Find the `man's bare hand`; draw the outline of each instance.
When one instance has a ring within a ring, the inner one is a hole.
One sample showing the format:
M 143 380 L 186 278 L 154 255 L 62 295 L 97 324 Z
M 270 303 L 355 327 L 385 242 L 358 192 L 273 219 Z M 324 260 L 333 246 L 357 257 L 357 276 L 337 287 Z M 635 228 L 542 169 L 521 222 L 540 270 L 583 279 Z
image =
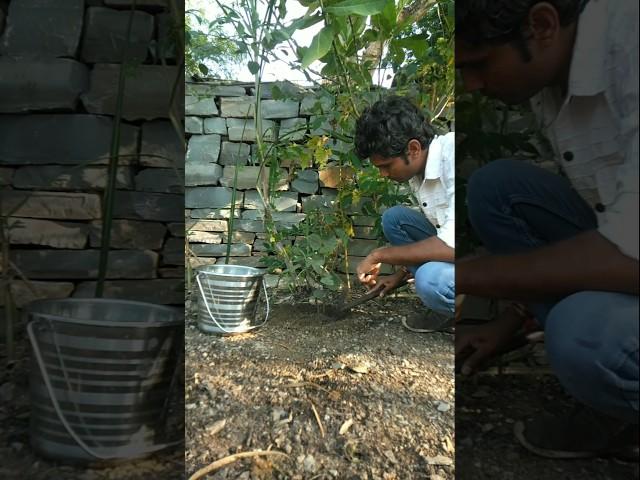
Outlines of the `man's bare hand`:
M 489 359 L 512 339 L 522 323 L 523 319 L 520 313 L 510 309 L 502 313 L 502 317 L 485 324 L 469 326 L 458 325 L 456 329 L 455 350 L 456 359 L 462 359 L 461 374 L 470 375 L 480 367 L 482 363 Z
M 357 267 L 357 276 L 359 281 L 368 287 L 371 288 L 375 286 L 380 272 L 381 263 L 375 261 L 374 255 L 374 251 L 362 260 Z
M 368 291 L 379 288 L 380 290 L 379 296 L 382 297 L 390 293 L 401 285 L 403 281 L 407 274 L 402 270 L 394 273 L 394 274 L 378 278 L 374 287 Z

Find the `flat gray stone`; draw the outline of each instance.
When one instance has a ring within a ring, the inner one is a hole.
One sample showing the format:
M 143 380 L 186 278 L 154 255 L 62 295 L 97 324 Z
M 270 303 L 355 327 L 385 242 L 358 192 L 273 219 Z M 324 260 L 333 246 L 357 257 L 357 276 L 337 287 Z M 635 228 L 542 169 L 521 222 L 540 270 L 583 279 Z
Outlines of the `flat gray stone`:
M 114 218 L 124 219 L 156 221 L 169 222 L 182 221 L 184 213 L 184 196 L 180 194 L 150 193 L 146 192 L 133 192 L 117 191 L 114 203 Z
M 255 233 L 251 232 L 233 231 L 231 235 L 232 239 L 232 243 L 240 243 L 251 244 L 255 241 L 256 235 Z M 228 243 L 228 237 L 225 233 L 223 240 L 224 243 Z
M 207 116 L 218 115 L 218 110 L 213 98 L 192 96 L 185 96 L 185 115 L 202 116 Z
M 192 163 L 190 162 L 185 165 L 185 186 L 190 186 L 217 185 L 222 174 L 222 168 L 220 165 L 213 163 Z
M 234 220 L 234 230 L 239 231 L 258 233 L 263 233 L 267 230 L 265 230 L 264 222 L 259 220 L 255 221 L 250 220 L 241 220 Z
M 216 245 L 212 244 L 192 244 L 191 248 L 195 256 L 221 256 L 226 255 L 227 245 L 223 244 Z M 230 255 L 235 256 L 251 256 L 251 245 L 245 244 L 231 244 Z
M 170 108 L 168 101 L 172 97 L 175 80 L 180 72 L 176 66 L 146 65 L 136 65 L 131 71 L 127 71 L 122 114 L 124 119 L 133 120 L 164 118 L 169 118 Z M 115 115 L 118 92 L 120 65 L 114 64 L 96 64 L 90 74 L 90 91 L 80 96 L 86 109 L 91 113 L 110 115 Z M 178 98 L 183 98 L 182 93 L 177 91 Z
M 278 226 L 293 226 L 298 224 L 306 218 L 306 214 L 302 213 L 279 212 L 275 212 L 271 215 L 274 221 Z
M 227 135 L 227 124 L 226 119 L 218 117 L 211 118 L 204 118 L 204 134 L 214 134 Z
M 185 266 L 175 266 L 173 267 L 160 267 L 158 270 L 158 274 L 160 278 L 174 278 L 185 279 Z
M 17 165 L 57 164 L 66 165 L 108 164 L 109 160 L 112 128 L 111 118 L 79 114 L 70 115 L 34 114 L 32 115 L 0 115 L 0 164 Z M 138 128 L 127 124 L 122 124 L 120 150 L 120 165 L 131 164 L 137 155 L 137 144 Z M 90 138 L 91 141 L 77 141 L 83 138 Z
M 302 193 L 307 194 L 314 194 L 318 191 L 319 185 L 318 176 L 318 172 L 314 170 L 310 169 L 305 169 L 297 172 L 296 177 L 292 182 L 291 185 L 292 190 Z
M 200 208 L 196 209 L 192 209 L 190 213 L 190 218 L 197 219 L 226 219 L 231 218 L 231 209 L 222 209 Z M 234 210 L 234 218 L 240 218 L 240 208 Z
M 16 265 L 28 279 L 97 279 L 100 250 L 12 250 L 11 257 Z M 158 254 L 151 251 L 125 250 L 113 250 L 109 254 L 107 273 L 107 278 L 131 278 L 135 279 L 154 278 L 158 260 Z
M 186 155 L 186 163 L 216 163 L 220 154 L 221 144 L 221 135 L 195 135 L 190 138 Z
M 328 95 L 322 96 L 312 95 L 314 96 L 306 96 L 301 100 L 300 113 L 302 115 L 316 115 L 324 113 L 328 113 L 332 111 L 334 107 L 334 99 Z
M 256 142 L 256 130 L 253 119 L 227 118 L 228 137 L 230 141 L 241 141 Z M 275 136 L 275 122 L 268 120 L 262 120 L 262 126 L 263 140 L 267 141 L 274 140 Z
M 221 244 L 223 240 L 223 235 L 220 233 L 216 233 L 197 231 L 189 231 L 187 237 L 191 245 L 192 244 L 196 243 L 217 244 Z
M 9 218 L 8 221 L 10 244 L 21 245 L 36 245 L 67 249 L 82 249 L 86 247 L 89 230 L 89 226 L 81 223 L 61 222 L 57 222 L 45 220 L 24 218 Z
M 155 42 L 152 46 L 153 54 L 156 60 L 175 60 L 178 49 L 177 37 L 175 33 L 177 25 L 176 26 L 177 19 L 170 13 L 162 13 L 155 15 L 156 30 L 157 32 Z
M 375 226 L 377 218 L 376 217 L 359 215 L 354 215 L 350 217 L 354 226 L 366 226 L 371 227 Z
M 170 235 L 183 238 L 185 237 L 185 225 L 182 221 L 178 223 L 170 223 L 167 225 Z
M 108 167 L 90 167 L 58 166 L 38 166 L 36 167 L 21 167 L 16 170 L 13 181 L 14 187 L 22 189 L 67 190 L 102 190 L 107 186 L 108 172 Z M 120 167 L 116 176 L 116 187 L 120 189 L 133 189 L 133 176 L 131 167 Z
M 248 164 L 250 153 L 250 145 L 245 143 L 223 141 L 222 143 L 219 161 L 220 165 L 238 165 L 243 166 Z
M 181 238 L 168 238 L 162 250 L 162 265 L 185 265 L 185 239 Z
M 278 192 L 276 197 L 272 195 L 270 208 L 274 211 L 279 212 L 295 212 L 298 204 L 298 193 L 294 192 Z M 260 196 L 257 191 L 247 191 L 245 194 L 244 209 L 253 209 L 264 210 L 264 205 Z
M 199 117 L 191 116 L 186 116 L 185 119 L 185 133 L 196 134 L 201 134 L 204 132 L 203 125 L 203 119 Z M 226 124 L 223 119 L 223 123 L 225 124 L 225 130 L 224 134 L 226 134 Z M 213 133 L 211 132 L 205 132 L 208 133 Z M 214 133 L 219 133 L 218 131 Z
M 264 99 L 273 99 L 273 88 L 276 87 L 279 89 L 281 94 L 289 98 L 294 98 L 296 99 L 301 98 L 305 89 L 289 81 L 285 80 L 286 81 L 275 81 L 261 84 L 261 89 L 260 96 Z M 250 88 L 251 95 L 255 95 L 255 88 Z
M 335 205 L 336 195 L 313 195 L 302 197 L 302 212 L 309 212 L 315 210 L 329 211 L 335 209 Z
M 349 254 L 355 256 L 359 256 L 366 257 L 371 251 L 380 246 L 376 240 L 356 239 L 351 239 L 348 246 Z
M 306 119 L 302 118 L 289 118 L 281 121 L 279 134 L 278 137 L 281 140 L 296 141 L 304 139 L 306 134 L 307 128 L 307 124 Z
M 309 118 L 309 130 L 311 135 L 315 135 L 319 136 L 324 135 L 328 135 L 332 132 L 333 128 L 327 116 L 322 116 L 316 115 Z
M 147 168 L 139 172 L 135 177 L 135 187 L 137 191 L 168 193 L 182 193 L 184 190 L 184 172 L 175 169 L 151 168 Z
M 81 63 L 68 59 L 15 60 L 11 58 L 0 57 L 0 89 L 3 93 L 0 97 L 0 113 L 24 112 L 36 110 L 49 110 L 54 109 L 73 110 L 81 93 L 87 90 L 89 86 L 89 69 Z
M 131 11 L 122 11 L 100 7 L 90 7 L 86 10 L 84 32 L 81 49 L 81 57 L 85 62 L 94 63 L 121 63 L 125 61 L 136 62 L 144 62 L 147 58 L 149 46 L 154 32 L 155 20 L 153 16 L 145 12 L 135 11 L 131 20 Z M 130 22 L 131 24 L 129 38 L 127 37 Z
M 61 299 L 68 298 L 74 290 L 74 284 L 71 282 L 53 282 L 29 280 L 29 283 L 19 280 L 11 281 L 11 291 L 13 299 L 17 308 L 22 308 L 26 306 L 30 303 L 37 300 L 52 299 Z M 2 300 L 0 300 L 0 305 L 3 305 Z
M 0 186 L 2 186 L 11 185 L 15 170 L 16 169 L 5 167 L 0 167 Z
M 142 125 L 142 140 L 140 149 L 141 153 L 140 158 L 140 165 L 151 167 L 180 168 L 184 166 L 185 158 L 184 148 L 182 142 L 182 132 L 178 133 L 170 121 L 162 120 L 146 122 Z
M 246 97 L 222 97 L 220 101 L 220 117 L 253 118 L 255 114 L 255 97 L 244 96 Z
M 167 228 L 161 223 L 130 220 L 113 220 L 111 225 L 110 242 L 111 248 L 123 249 L 148 250 L 157 250 L 162 247 Z M 92 222 L 89 238 L 91 248 L 97 248 L 101 246 L 101 240 L 102 222 Z
M 232 189 L 224 187 L 195 187 L 193 188 L 187 188 L 185 194 L 184 206 L 187 208 L 230 208 L 232 197 Z M 242 206 L 243 196 L 242 192 L 238 192 L 236 198 L 236 207 Z
M 184 302 L 184 278 L 171 278 L 169 279 L 131 280 L 122 280 L 108 281 L 104 283 L 103 297 L 145 302 L 154 304 L 169 305 L 175 305 L 183 308 Z M 85 298 L 95 297 L 96 282 L 81 282 L 77 287 L 72 297 Z
M 228 97 L 246 96 L 246 91 L 245 87 L 237 85 L 220 85 L 188 82 L 186 85 L 187 94 L 196 96 L 213 97 L 217 96 Z
M 353 226 L 354 234 L 355 238 L 368 239 L 374 239 L 381 238 L 384 236 L 381 234 L 376 234 L 374 227 L 358 226 Z
M 169 0 L 136 0 L 136 7 L 146 7 L 165 8 L 169 7 Z M 104 0 L 105 5 L 115 7 L 131 7 L 133 4 L 133 0 Z
M 188 221 L 186 224 L 186 228 L 188 232 L 226 232 L 228 229 L 228 222 L 225 220 L 198 220 L 196 221 Z
M 97 219 L 101 217 L 100 196 L 96 194 L 51 192 L 40 192 L 9 190 L 0 191 L 0 214 L 8 216 L 70 220 L 86 220 Z
M 264 269 L 265 265 L 261 263 L 262 255 L 251 255 L 253 256 L 235 257 L 230 256 L 228 264 L 233 265 L 238 265 L 256 268 L 260 268 Z M 220 258 L 220 263 L 224 263 L 224 258 Z
M 66 0 L 62 3 L 58 0 L 12 0 L 9 4 L 7 23 L 6 29 L 0 45 L 0 54 L 15 57 L 74 57 L 79 43 L 83 26 L 84 6 L 84 0 Z
M 242 212 L 242 219 L 245 220 L 264 220 L 265 214 L 265 210 L 254 209 L 252 210 L 246 210 Z
M 261 168 L 258 166 L 244 166 L 238 168 L 236 188 L 239 190 L 244 190 L 256 188 L 258 182 L 269 178 L 270 171 L 269 167 Z M 231 187 L 234 185 L 234 180 L 236 167 L 232 166 L 225 166 L 223 170 L 223 175 L 220 180 L 220 184 L 224 186 Z
M 291 100 L 265 100 L 261 102 L 261 109 L 262 117 L 268 119 L 284 119 L 297 117 L 300 105 L 299 102 Z

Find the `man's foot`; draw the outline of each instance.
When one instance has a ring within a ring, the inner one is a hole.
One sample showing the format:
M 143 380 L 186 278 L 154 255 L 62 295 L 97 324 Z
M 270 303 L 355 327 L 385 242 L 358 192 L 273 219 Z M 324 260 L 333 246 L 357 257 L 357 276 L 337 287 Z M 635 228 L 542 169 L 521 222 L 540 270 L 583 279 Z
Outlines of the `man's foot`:
M 402 320 L 402 325 L 410 331 L 418 333 L 425 333 L 442 332 L 451 333 L 454 325 L 454 318 L 445 316 L 431 311 L 427 311 L 425 312 L 420 312 L 408 317 L 404 317 Z
M 514 434 L 522 446 L 531 452 L 542 457 L 562 459 L 601 457 L 613 457 L 623 460 L 638 462 L 638 434 L 637 425 L 628 424 L 615 419 L 610 418 L 585 407 L 580 409 L 576 413 L 565 415 L 555 415 L 545 414 L 525 422 L 517 422 L 514 426 Z

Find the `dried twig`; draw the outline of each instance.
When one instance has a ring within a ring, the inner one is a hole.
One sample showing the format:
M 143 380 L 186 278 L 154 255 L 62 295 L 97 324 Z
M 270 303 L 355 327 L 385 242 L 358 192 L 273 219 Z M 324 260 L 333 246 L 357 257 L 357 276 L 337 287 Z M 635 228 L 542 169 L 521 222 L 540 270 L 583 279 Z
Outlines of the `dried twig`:
M 325 436 L 325 431 L 319 415 L 317 410 L 313 402 L 310 402 L 311 408 L 314 414 L 316 420 L 318 424 L 320 430 L 321 436 L 323 439 Z
M 284 387 L 300 387 L 309 386 L 314 387 L 323 391 L 329 394 L 329 390 L 321 386 L 311 382 L 295 382 L 297 383 L 293 383 L 282 385 Z
M 242 458 L 246 458 L 258 456 L 278 455 L 288 457 L 286 453 L 277 451 L 261 450 L 254 450 L 256 451 L 242 452 L 238 453 L 222 458 L 199 470 L 189 477 L 189 480 L 197 480 L 205 476 Z

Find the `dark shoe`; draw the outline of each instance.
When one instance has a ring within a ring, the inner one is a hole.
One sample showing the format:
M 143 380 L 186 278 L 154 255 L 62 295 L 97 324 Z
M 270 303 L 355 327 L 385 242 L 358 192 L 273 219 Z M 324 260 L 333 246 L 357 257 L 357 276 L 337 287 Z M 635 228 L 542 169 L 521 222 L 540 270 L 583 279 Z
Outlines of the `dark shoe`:
M 402 319 L 402 325 L 410 331 L 418 333 L 427 333 L 442 332 L 451 333 L 454 325 L 454 318 L 445 316 L 431 311 L 421 312 Z
M 601 457 L 612 457 L 628 461 L 638 462 L 638 433 L 637 426 L 607 417 L 585 407 L 572 414 L 560 416 L 545 414 L 525 422 L 517 422 L 514 426 L 514 434 L 522 446 L 531 452 L 542 457 L 562 459 Z

